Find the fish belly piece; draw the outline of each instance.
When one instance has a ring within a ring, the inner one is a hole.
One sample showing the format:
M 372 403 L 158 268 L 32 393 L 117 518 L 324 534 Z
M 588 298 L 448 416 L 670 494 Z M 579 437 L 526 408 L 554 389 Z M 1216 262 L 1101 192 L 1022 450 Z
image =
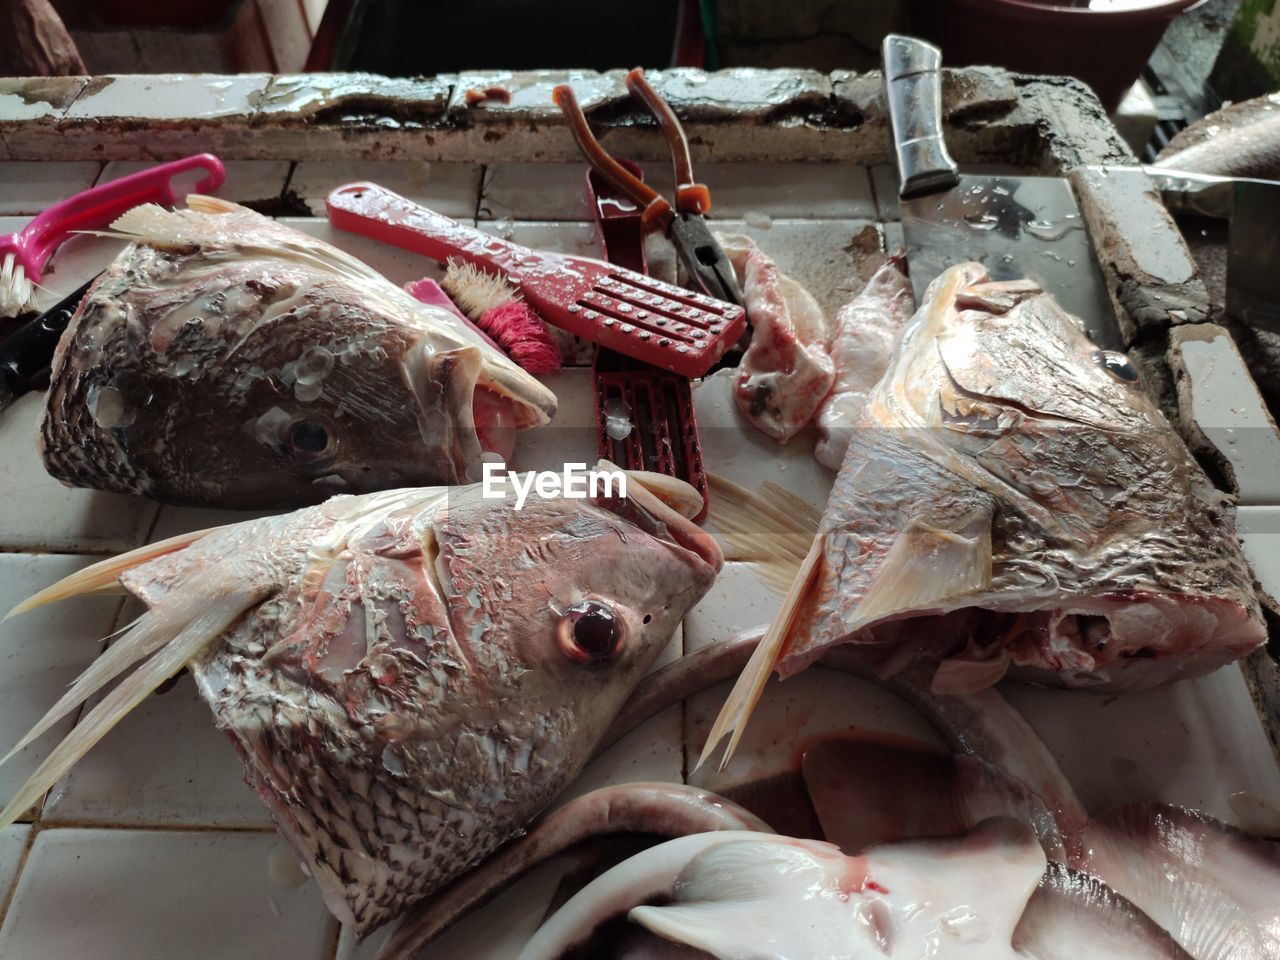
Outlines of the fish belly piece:
M 837 312 L 830 351 L 835 370 L 834 380 L 830 391 L 817 410 L 814 421 L 819 435 L 813 454 L 818 461 L 832 470 L 839 470 L 848 446 L 850 433 L 859 420 L 870 393 L 889 366 L 894 345 L 903 326 L 910 318 L 915 307 L 911 287 L 898 258 L 891 257 L 877 269 L 857 296 Z
M 773 440 L 783 444 L 809 423 L 818 407 L 830 391 L 834 378 L 834 368 L 828 353 L 830 332 L 819 304 L 794 279 L 780 272 L 775 263 L 748 238 L 740 235 L 720 235 L 720 241 L 737 274 L 752 331 L 751 342 L 737 369 L 734 390 L 735 403 L 745 418 Z

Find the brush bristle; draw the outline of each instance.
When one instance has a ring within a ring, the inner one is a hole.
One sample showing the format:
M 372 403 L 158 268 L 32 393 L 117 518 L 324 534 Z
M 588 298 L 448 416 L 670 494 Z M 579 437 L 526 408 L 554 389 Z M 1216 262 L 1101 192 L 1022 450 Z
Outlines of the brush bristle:
M 36 309 L 36 288 L 31 279 L 27 277 L 24 268 L 17 263 L 13 254 L 6 254 L 0 264 L 0 317 L 13 317 Z
M 470 264 L 450 259 L 441 286 L 454 302 L 471 321 L 478 324 L 482 316 L 489 311 L 519 299 L 519 295 L 502 275 L 481 270 Z
M 529 305 L 521 301 L 513 301 L 486 311 L 476 322 L 477 326 L 487 334 L 518 364 L 532 374 L 552 373 L 562 367 L 562 357 L 544 322 Z

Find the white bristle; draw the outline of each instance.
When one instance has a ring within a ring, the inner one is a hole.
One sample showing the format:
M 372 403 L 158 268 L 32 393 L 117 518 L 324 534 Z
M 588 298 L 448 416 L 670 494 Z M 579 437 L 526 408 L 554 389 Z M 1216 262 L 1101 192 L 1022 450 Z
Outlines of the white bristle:
M 477 322 L 487 311 L 521 298 L 502 275 L 481 270 L 470 264 L 450 259 L 441 286 L 459 308 L 473 322 Z
M 0 317 L 12 317 L 34 310 L 36 306 L 35 300 L 36 286 L 27 276 L 22 266 L 17 264 L 13 254 L 6 254 L 0 264 Z

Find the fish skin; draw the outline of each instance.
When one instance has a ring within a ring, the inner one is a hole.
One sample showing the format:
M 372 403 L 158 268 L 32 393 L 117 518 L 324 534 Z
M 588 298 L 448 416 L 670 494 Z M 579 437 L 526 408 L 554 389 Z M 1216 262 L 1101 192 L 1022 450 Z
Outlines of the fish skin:
M 199 197 L 191 210 L 169 212 L 153 206 L 135 208 L 115 223 L 116 234 L 133 240 L 90 289 L 56 350 L 40 443 L 46 470 L 64 483 L 142 495 L 166 501 L 246 508 L 297 506 L 343 492 L 357 493 L 415 484 L 477 481 L 483 441 L 505 456 L 516 429 L 548 422 L 556 407 L 553 394 L 441 308 L 425 306 L 344 252 L 243 207 Z M 301 448 L 293 439 L 297 423 L 315 424 L 331 442 L 318 451 Z
M 748 236 L 737 234 L 716 235 L 737 277 L 752 330 L 751 341 L 734 375 L 734 400 L 742 415 L 764 434 L 782 445 L 807 425 L 834 382 L 835 370 L 828 352 L 831 331 L 821 308 L 812 295 L 786 274 Z
M 990 818 L 963 835 L 878 844 L 852 856 L 823 841 L 735 832 L 689 836 L 642 852 L 597 878 L 549 919 L 528 944 L 517 960 L 550 960 L 554 957 L 667 958 L 670 941 L 691 948 L 690 957 L 747 958 L 754 960 L 854 960 L 870 956 L 906 960 L 1194 960 L 1149 917 L 1095 878 L 1046 860 L 1028 825 L 1012 818 Z M 663 939 L 646 941 L 605 920 L 626 910 L 629 920 Z
M 1280 842 L 1255 838 L 1200 812 L 1167 804 L 1141 803 L 1114 808 L 1086 825 L 1083 842 L 1088 854 L 1082 865 L 1154 918 L 1196 960 L 1271 960 L 1280 955 Z
M 904 260 L 899 256 L 890 256 L 878 267 L 858 294 L 837 312 L 829 353 L 835 368 L 835 378 L 829 392 L 817 409 L 814 420 L 818 435 L 813 455 L 818 462 L 834 471 L 839 469 L 847 449 L 849 433 L 889 363 L 895 342 L 914 309 L 914 300 L 910 283 L 904 271 Z
M 510 500 L 487 499 L 474 487 L 409 489 L 332 500 L 292 513 L 218 528 L 188 546 L 125 570 L 119 582 L 155 615 L 194 613 L 235 587 L 260 598 L 188 663 L 199 690 L 244 762 L 245 776 L 316 879 L 327 906 L 360 936 L 438 890 L 516 835 L 578 774 L 636 683 L 645 675 L 686 612 L 708 589 L 722 560 L 717 549 L 689 520 L 629 499 L 529 499 L 518 512 Z M 556 636 L 561 610 L 589 597 L 605 603 L 624 624 L 621 650 L 610 660 L 592 667 L 567 656 Z
M 851 442 L 824 514 L 821 573 L 799 609 L 799 619 L 776 665 L 784 678 L 807 666 L 832 645 L 846 642 L 925 641 L 943 661 L 933 685 L 940 692 L 981 688 L 997 681 L 1007 668 L 1038 683 L 1098 689 L 1137 689 L 1204 673 L 1247 654 L 1266 639 L 1260 611 L 1238 542 L 1228 497 L 1215 489 L 1141 386 L 1107 372 L 1078 324 L 1030 281 L 989 282 L 980 264 L 961 264 L 938 277 L 900 339 L 890 368 L 873 393 Z M 975 608 L 1006 613 L 1000 620 L 984 619 Z M 1009 634 L 993 644 L 993 629 Z
M 1280 91 L 1227 106 L 1202 118 L 1178 133 L 1159 154 L 1154 166 L 1214 175 L 1280 180 Z

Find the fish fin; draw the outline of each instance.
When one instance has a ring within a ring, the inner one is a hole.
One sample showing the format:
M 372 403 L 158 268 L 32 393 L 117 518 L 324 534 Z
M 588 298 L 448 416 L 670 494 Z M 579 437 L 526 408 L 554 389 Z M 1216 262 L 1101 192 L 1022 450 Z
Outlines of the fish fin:
M 111 667 L 135 662 L 141 642 L 156 652 L 109 693 L 80 721 L 35 771 L 0 814 L 0 829 L 11 824 L 25 811 L 120 720 L 165 681 L 176 674 L 262 596 L 262 590 L 226 593 L 212 598 L 202 595 L 174 603 L 163 611 L 152 611 L 145 615 L 136 631 L 144 640 L 135 642 L 133 633 L 118 641 L 116 647 L 127 647 L 127 652 L 112 659 Z M 47 715 L 35 729 L 47 729 L 52 722 Z M 67 712 L 64 699 L 53 711 Z M 30 733 L 22 742 L 27 744 L 33 738 Z M 102 685 L 95 676 L 94 689 Z
M 725 545 L 726 560 L 750 563 L 763 582 L 780 595 L 785 595 L 795 580 L 818 530 L 821 513 L 808 502 L 771 482 L 766 482 L 754 493 L 721 476 L 708 474 L 708 485 L 715 495 L 710 499 L 709 518 Z
M 174 624 L 173 605 L 143 614 L 120 639 L 113 643 L 90 664 L 56 703 L 27 734 L 0 759 L 1 766 L 112 680 L 119 676 L 135 663 L 162 647 L 174 638 L 190 617 L 186 617 Z
M 118 582 L 120 576 L 128 570 L 163 555 L 181 550 L 222 527 L 214 527 L 186 533 L 152 543 L 85 568 L 36 593 L 10 610 L 2 620 L 7 620 L 46 604 L 76 596 L 127 592 Z
M 655 472 L 640 470 L 627 470 L 623 471 L 631 481 L 638 484 L 662 502 L 687 519 L 695 519 L 702 511 L 704 500 L 700 493 L 690 484 L 678 478 Z M 597 465 L 597 470 L 619 472 L 621 468 L 602 458 Z
M 790 932 L 787 945 L 797 949 L 787 955 L 812 955 L 806 933 L 825 940 L 826 932 L 813 926 L 813 916 L 805 914 L 802 892 L 813 881 L 812 868 L 819 866 L 815 854 L 830 858 L 829 846 L 792 839 L 781 842 L 775 837 L 744 839 L 721 842 L 691 858 L 681 871 L 673 887 L 676 898 L 671 904 L 634 906 L 627 915 L 631 921 L 664 938 L 719 957 L 761 956 L 755 948 L 773 931 L 794 918 L 802 918 Z M 783 916 L 768 908 L 781 902 L 791 903 L 791 912 Z
M 190 194 L 187 199 L 188 210 L 171 210 L 154 203 L 140 204 L 123 213 L 112 222 L 108 231 L 95 232 L 96 235 L 143 242 L 163 247 L 173 247 L 190 243 L 200 234 L 200 228 L 189 214 L 226 214 L 251 212 L 245 207 L 220 198 L 199 194 Z
M 817 581 L 823 565 L 825 538 L 820 534 L 813 538 L 809 551 L 802 561 L 780 610 L 752 655 L 717 717 L 697 764 L 701 767 L 724 737 L 731 734 L 730 740 L 721 758 L 720 769 L 727 767 L 745 731 L 746 724 L 760 698 L 769 677 L 784 648 L 804 601 Z
M 891 545 L 854 613 L 854 618 L 848 625 L 850 630 L 905 610 L 919 610 L 984 589 L 990 585 L 992 570 L 992 542 L 989 516 L 983 515 L 955 530 L 936 526 L 918 518 L 911 520 Z
M 187 196 L 186 201 L 187 207 L 191 210 L 199 213 L 212 214 L 222 214 L 242 212 L 249 209 L 241 205 L 222 198 L 205 194 L 192 193 Z

